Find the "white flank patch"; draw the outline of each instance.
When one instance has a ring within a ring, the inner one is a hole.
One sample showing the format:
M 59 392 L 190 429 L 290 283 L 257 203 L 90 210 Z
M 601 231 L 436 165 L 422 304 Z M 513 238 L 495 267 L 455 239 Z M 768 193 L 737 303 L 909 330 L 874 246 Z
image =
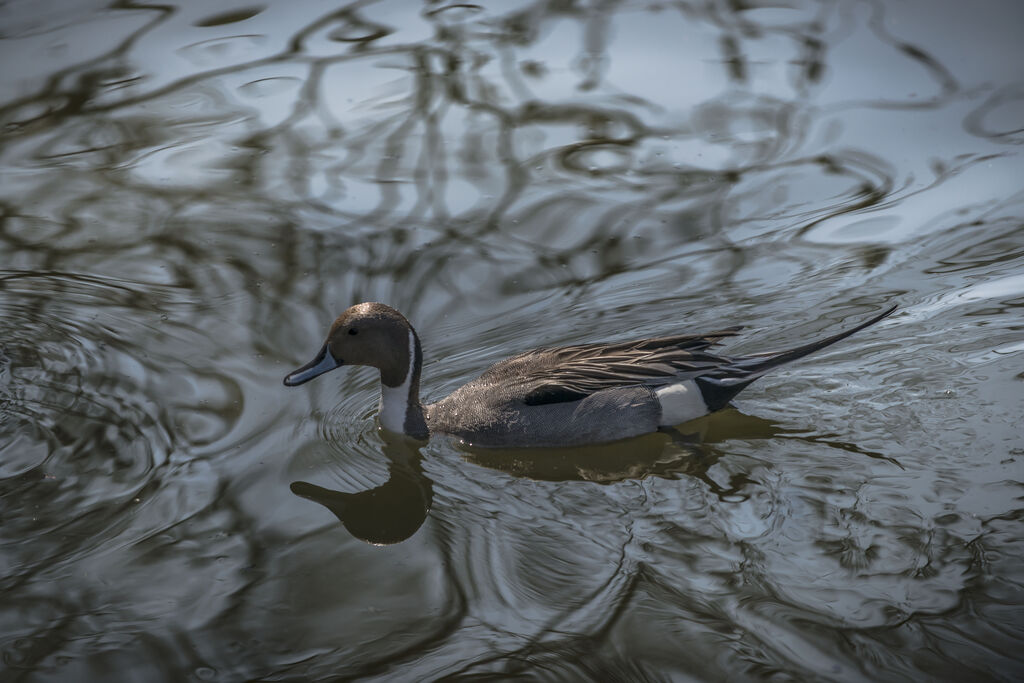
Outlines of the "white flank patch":
M 662 409 L 662 418 L 659 426 L 674 426 L 705 415 L 709 412 L 707 406 L 695 381 L 691 380 L 686 380 L 680 383 L 669 385 L 654 391 Z
M 409 335 L 409 360 L 407 374 L 402 384 L 397 387 L 391 387 L 381 384 L 381 395 L 379 407 L 379 420 L 382 427 L 389 431 L 401 434 L 403 433 L 409 404 L 409 390 L 414 370 L 415 356 L 415 338 L 411 329 Z

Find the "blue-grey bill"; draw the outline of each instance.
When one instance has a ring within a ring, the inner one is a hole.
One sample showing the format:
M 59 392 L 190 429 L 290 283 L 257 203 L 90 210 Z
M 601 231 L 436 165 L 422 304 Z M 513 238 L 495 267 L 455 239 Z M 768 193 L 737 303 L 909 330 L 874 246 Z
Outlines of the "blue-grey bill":
M 336 368 L 342 365 L 342 361 L 335 359 L 328 349 L 326 343 L 317 354 L 313 360 L 289 374 L 284 379 L 285 386 L 296 386 L 304 383 L 318 376 Z

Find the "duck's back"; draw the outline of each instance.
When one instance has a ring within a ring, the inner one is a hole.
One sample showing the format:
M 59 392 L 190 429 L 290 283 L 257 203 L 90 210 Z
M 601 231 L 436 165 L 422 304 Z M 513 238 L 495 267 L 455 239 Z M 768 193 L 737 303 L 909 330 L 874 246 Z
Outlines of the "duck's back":
M 440 402 L 426 407 L 427 422 L 431 432 L 454 435 L 473 445 L 488 447 L 552 447 L 584 445 L 628 438 L 657 430 L 663 413 L 655 392 L 657 388 L 681 379 L 708 358 L 699 353 L 721 336 L 732 334 L 731 330 L 710 336 L 684 336 L 615 344 L 592 344 L 531 351 L 497 363 Z

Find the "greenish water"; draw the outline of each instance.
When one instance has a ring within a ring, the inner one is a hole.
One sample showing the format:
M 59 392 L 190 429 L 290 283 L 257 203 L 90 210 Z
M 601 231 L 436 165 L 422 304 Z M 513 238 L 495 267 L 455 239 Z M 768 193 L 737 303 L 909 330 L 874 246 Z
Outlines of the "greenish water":
M 0 368 L 0 676 L 4 681 L 434 679 L 639 680 L 1020 680 L 1024 675 L 1024 489 L 1024 47 L 1024 7 L 1016 2 L 544 2 L 491 5 L 398 2 L 145 5 L 80 1 L 0 4 Z M 383 300 L 407 314 L 425 343 L 424 398 L 435 401 L 495 361 L 530 347 L 746 326 L 725 351 L 755 352 L 804 341 L 899 303 L 893 318 L 753 384 L 730 409 L 685 427 L 685 442 L 661 435 L 571 452 L 472 452 L 439 438 L 418 450 L 376 431 L 377 378 L 368 369 L 341 370 L 295 390 L 280 381 L 318 349 L 329 322 L 352 302 Z

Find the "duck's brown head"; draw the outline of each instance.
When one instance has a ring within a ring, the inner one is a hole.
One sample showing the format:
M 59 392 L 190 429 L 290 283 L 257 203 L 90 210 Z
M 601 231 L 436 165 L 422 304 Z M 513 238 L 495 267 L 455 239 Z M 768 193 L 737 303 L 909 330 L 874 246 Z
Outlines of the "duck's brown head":
M 337 318 L 331 326 L 325 343 L 313 360 L 285 377 L 284 382 L 285 386 L 296 386 L 343 365 L 362 365 L 374 367 L 380 370 L 383 384 L 389 387 L 401 386 L 409 374 L 410 364 L 415 363 L 414 352 L 418 346 L 415 342 L 415 332 L 402 314 L 389 306 L 379 303 L 362 303 L 350 307 Z

